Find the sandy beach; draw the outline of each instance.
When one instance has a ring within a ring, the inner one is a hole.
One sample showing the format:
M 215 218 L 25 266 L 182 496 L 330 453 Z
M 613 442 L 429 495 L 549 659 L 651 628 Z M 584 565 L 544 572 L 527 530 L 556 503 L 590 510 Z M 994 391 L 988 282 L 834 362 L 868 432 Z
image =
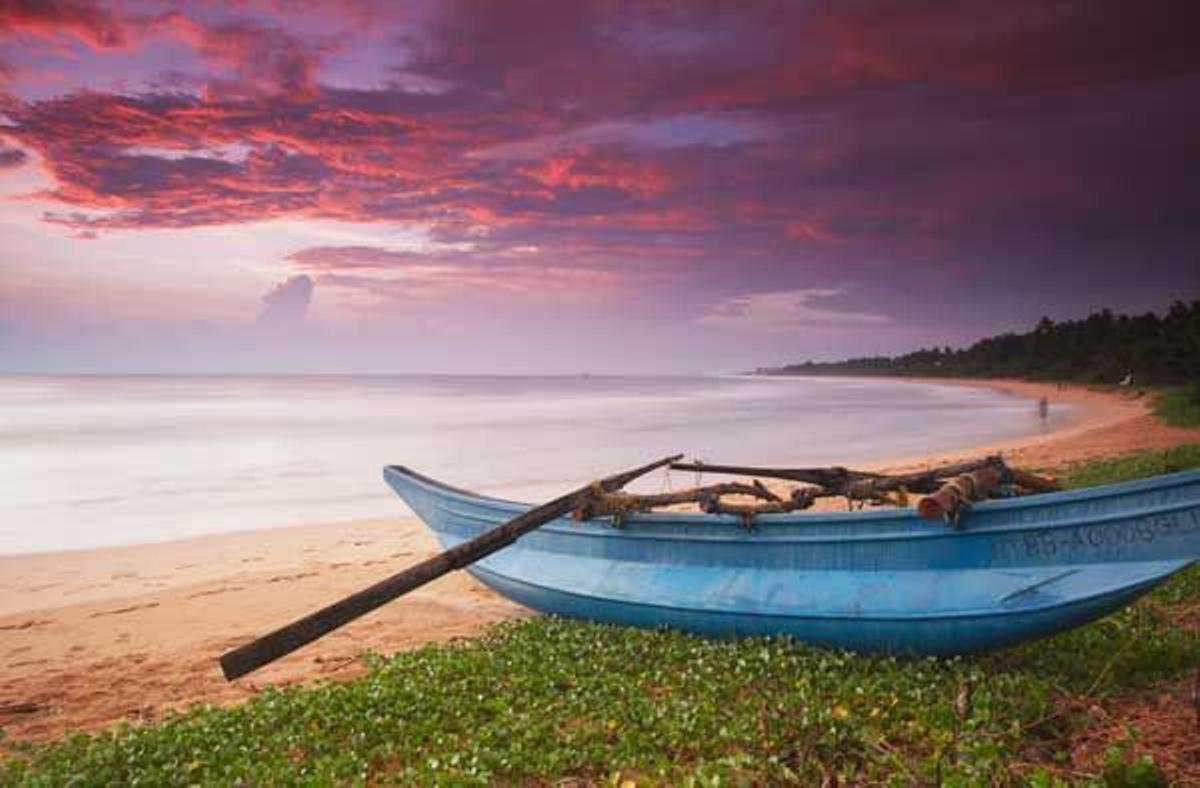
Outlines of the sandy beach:
M 1160 449 L 1200 439 L 1200 430 L 1175 427 L 1164 424 L 1151 414 L 1153 397 L 1136 391 L 1004 379 L 982 380 L 959 380 L 938 378 L 920 381 L 945 385 L 987 387 L 1035 400 L 1045 397 L 1051 410 L 1062 405 L 1073 406 L 1073 417 L 1061 428 L 1038 435 L 972 447 L 952 452 L 884 461 L 879 466 L 888 470 L 939 464 L 989 454 L 1001 454 L 1012 465 L 1030 469 L 1055 467 L 1142 450 Z
M 233 685 L 224 682 L 215 659 L 223 651 L 361 588 L 433 553 L 436 544 L 414 517 L 398 517 L 213 536 L 150 545 L 0 558 L 0 723 L 11 740 L 42 740 L 73 730 L 94 730 L 121 720 L 150 721 L 193 702 L 233 702 L 269 685 L 352 677 L 365 670 L 358 656 L 368 650 L 387 652 L 478 634 L 493 623 L 530 614 L 492 593 L 461 572 L 442 579 Z M 1127 393 L 1009 381 L 968 381 L 960 385 L 987 385 L 1032 398 L 1047 397 L 1052 408 L 1070 403 L 1076 414 L 1064 428 L 1047 434 L 928 457 L 887 459 L 879 468 L 911 467 L 1000 451 L 1015 466 L 1045 468 L 1137 450 L 1200 441 L 1200 430 L 1166 427 L 1149 415 L 1149 399 Z

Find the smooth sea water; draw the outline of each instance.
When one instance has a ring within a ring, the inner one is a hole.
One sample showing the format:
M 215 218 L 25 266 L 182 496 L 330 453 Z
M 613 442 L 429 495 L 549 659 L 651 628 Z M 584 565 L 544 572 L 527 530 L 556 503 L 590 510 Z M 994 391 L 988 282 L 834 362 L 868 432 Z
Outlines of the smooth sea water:
M 385 464 L 401 464 L 461 487 L 516 499 L 543 500 L 586 482 L 678 451 L 713 462 L 791 466 L 859 463 L 953 449 L 1045 431 L 1070 414 L 1057 406 L 1044 422 L 1030 400 L 986 389 L 852 378 L 648 377 L 273 376 L 269 377 L 0 377 L 0 555 L 159 541 L 210 533 L 403 514 L 408 511 L 380 478 Z M 641 482 L 641 489 L 659 489 L 668 482 L 663 473 Z M 675 474 L 675 488 L 693 482 L 689 474 Z

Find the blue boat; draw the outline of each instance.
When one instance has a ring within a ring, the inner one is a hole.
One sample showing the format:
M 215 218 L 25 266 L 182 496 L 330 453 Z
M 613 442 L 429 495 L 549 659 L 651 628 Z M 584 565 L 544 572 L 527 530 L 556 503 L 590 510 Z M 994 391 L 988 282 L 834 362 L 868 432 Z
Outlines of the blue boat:
M 582 522 L 558 518 L 468 568 L 475 577 L 504 596 L 535 610 L 564 616 L 643 627 L 667 627 L 717 637 L 785 634 L 809 643 L 867 653 L 951 655 L 986 651 L 1050 635 L 1092 621 L 1126 605 L 1200 558 L 1200 472 L 1190 471 L 1108 486 L 978 503 L 963 517 L 958 531 L 921 518 L 911 509 L 759 515 L 750 530 L 734 515 L 665 512 L 627 515 L 616 528 L 608 518 Z M 396 465 L 385 468 L 384 478 L 432 530 L 448 549 L 531 508 L 523 504 L 460 490 Z

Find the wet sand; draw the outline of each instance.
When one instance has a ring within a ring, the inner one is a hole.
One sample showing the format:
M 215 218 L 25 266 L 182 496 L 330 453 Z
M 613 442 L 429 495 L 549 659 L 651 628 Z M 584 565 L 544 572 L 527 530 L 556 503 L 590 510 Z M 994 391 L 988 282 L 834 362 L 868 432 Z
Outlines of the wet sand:
M 150 545 L 0 558 L 0 723 L 10 740 L 43 740 L 70 730 L 94 730 L 122 720 L 150 721 L 193 702 L 229 703 L 252 695 L 264 686 L 353 677 L 365 671 L 359 655 L 368 650 L 387 652 L 476 635 L 495 622 L 531 615 L 459 572 L 443 578 L 234 684 L 226 684 L 215 661 L 221 652 L 368 585 L 435 552 L 435 542 L 414 517 L 400 517 L 212 536 Z M 1076 414 L 1063 428 L 1047 434 L 921 458 L 889 458 L 878 463 L 879 468 L 908 468 L 1001 452 L 1015 466 L 1049 469 L 1092 458 L 1200 441 L 1200 430 L 1166 427 L 1149 415 L 1149 400 L 1130 393 L 1009 381 L 953 382 L 963 385 L 988 385 L 1033 398 L 1047 396 L 1051 408 L 1070 402 Z
M 1055 468 L 1099 458 L 1115 456 L 1141 450 L 1162 449 L 1183 443 L 1200 441 L 1200 429 L 1174 427 L 1164 424 L 1152 415 L 1153 395 L 1109 387 L 1101 388 L 1003 379 L 985 380 L 968 380 L 929 379 L 925 381 L 945 385 L 984 386 L 1031 399 L 1031 409 L 1040 397 L 1046 397 L 1050 410 L 1065 405 L 1073 406 L 1073 417 L 1062 427 L 1042 434 L 992 443 L 953 452 L 883 461 L 881 468 L 916 467 L 954 461 L 991 454 L 1000 454 L 1012 465 L 1024 468 Z

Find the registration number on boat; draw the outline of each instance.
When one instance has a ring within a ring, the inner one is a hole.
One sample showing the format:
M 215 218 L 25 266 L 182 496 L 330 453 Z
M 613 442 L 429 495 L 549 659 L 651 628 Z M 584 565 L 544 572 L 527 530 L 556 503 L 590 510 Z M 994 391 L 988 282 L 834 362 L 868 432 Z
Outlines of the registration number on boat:
M 1004 560 L 1057 557 L 1088 552 L 1108 552 L 1115 548 L 1140 544 L 1149 544 L 1163 538 L 1200 532 L 1200 513 L 1192 511 L 1182 515 L 1169 514 L 1110 523 L 1030 530 L 1011 538 L 995 541 L 996 558 Z

